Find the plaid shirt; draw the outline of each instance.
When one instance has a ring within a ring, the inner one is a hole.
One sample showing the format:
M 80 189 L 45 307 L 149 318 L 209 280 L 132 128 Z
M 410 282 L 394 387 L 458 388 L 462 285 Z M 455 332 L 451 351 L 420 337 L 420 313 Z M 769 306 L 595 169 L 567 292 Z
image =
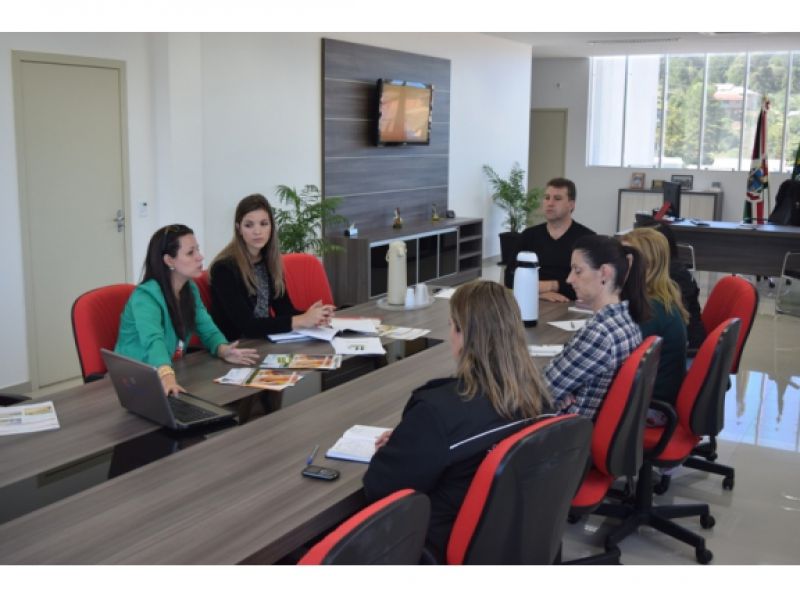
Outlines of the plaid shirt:
M 641 330 L 628 313 L 628 301 L 615 304 L 610 304 L 598 311 L 551 362 L 544 373 L 557 410 L 561 413 L 578 413 L 593 419 L 618 369 L 624 361 L 642 341 Z

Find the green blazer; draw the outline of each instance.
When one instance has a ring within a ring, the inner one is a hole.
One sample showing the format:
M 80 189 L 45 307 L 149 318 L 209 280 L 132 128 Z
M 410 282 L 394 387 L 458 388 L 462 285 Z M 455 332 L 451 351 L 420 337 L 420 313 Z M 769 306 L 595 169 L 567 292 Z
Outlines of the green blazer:
M 133 292 L 122 313 L 119 332 L 115 352 L 154 366 L 171 365 L 173 355 L 178 346 L 179 339 L 172 323 L 164 296 L 157 281 L 152 279 L 138 285 Z M 195 301 L 196 332 L 204 345 L 212 355 L 216 355 L 218 346 L 228 342 L 212 320 L 201 300 L 198 289 L 193 281 L 188 281 Z M 191 335 L 191 331 L 183 341 L 185 348 Z

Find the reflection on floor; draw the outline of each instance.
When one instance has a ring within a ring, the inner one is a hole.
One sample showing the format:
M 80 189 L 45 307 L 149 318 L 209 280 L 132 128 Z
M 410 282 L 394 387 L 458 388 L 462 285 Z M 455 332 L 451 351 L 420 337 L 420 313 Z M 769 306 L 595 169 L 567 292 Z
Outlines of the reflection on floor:
M 731 491 L 723 490 L 720 476 L 679 468 L 673 476 L 669 491 L 655 500 L 656 504 L 708 502 L 717 525 L 711 530 L 702 530 L 698 518 L 679 519 L 678 523 L 705 537 L 709 548 L 714 554 L 713 564 L 800 564 L 800 317 L 774 314 L 775 289 L 763 281 L 757 284 L 760 297 L 758 314 L 743 354 L 740 369 L 726 397 L 725 426 L 719 438 L 719 462 L 736 467 L 735 488 Z M 621 542 L 622 562 L 626 564 L 696 564 L 693 548 L 647 527 Z M 607 527 L 606 518 L 593 516 L 568 527 L 562 556 L 567 560 L 598 553 Z M 697 276 L 704 298 L 722 274 L 700 272 Z M 499 269 L 488 260 L 484 266 L 483 278 L 499 281 Z

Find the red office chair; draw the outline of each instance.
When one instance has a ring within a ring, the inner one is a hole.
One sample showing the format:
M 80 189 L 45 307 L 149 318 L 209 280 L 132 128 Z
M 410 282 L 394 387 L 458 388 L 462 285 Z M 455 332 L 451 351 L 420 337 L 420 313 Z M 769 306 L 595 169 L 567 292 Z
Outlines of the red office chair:
M 754 285 L 747 280 L 737 276 L 731 275 L 723 278 L 715 285 L 702 311 L 701 316 L 706 331 L 712 331 L 727 319 L 738 318 L 742 323 L 736 346 L 736 350 L 730 373 L 737 374 L 745 343 L 751 331 L 759 302 L 758 292 Z M 717 447 L 716 436 L 712 434 L 707 441 L 699 443 L 683 466 L 723 476 L 722 487 L 732 491 L 735 481 L 735 468 L 714 462 L 717 457 Z M 671 476 L 663 475 L 654 489 L 659 494 L 663 494 L 669 487 Z M 730 379 L 726 387 L 730 388 Z
M 193 278 L 194 283 L 197 285 L 201 300 L 206 310 L 210 312 L 212 299 L 209 275 L 208 270 L 203 270 L 200 276 Z M 203 349 L 202 343 L 198 335 L 195 332 L 189 340 L 187 346 L 189 351 L 194 351 Z
M 662 339 L 657 336 L 650 336 L 627 358 L 616 374 L 597 414 L 593 431 L 591 448 L 593 464 L 572 502 L 570 513 L 571 521 L 576 521 L 578 516 L 593 512 L 604 515 L 611 514 L 615 509 L 601 503 L 609 494 L 610 488 L 616 479 L 625 476 L 631 481 L 642 465 L 645 418 L 652 394 L 660 357 Z M 573 561 L 569 564 L 598 564 L 618 561 L 619 551 L 618 547 L 606 545 L 607 553 Z
M 210 284 L 209 274 L 208 270 L 203 270 L 200 276 L 193 279 L 198 288 L 199 293 L 206 310 L 210 311 L 211 309 L 212 298 Z
M 326 304 L 333 304 L 333 297 L 326 273 L 322 264 L 317 257 L 309 254 L 294 253 L 282 255 L 284 275 L 288 295 L 293 305 L 296 309 L 304 312 L 318 300 Z
M 102 378 L 107 370 L 100 352 L 101 348 L 113 350 L 117 340 L 121 315 L 128 299 L 135 288 L 133 284 L 116 284 L 95 289 L 85 293 L 78 297 L 73 304 L 71 313 L 74 338 L 84 381 L 86 383 Z
M 651 402 L 668 416 L 668 421 L 665 427 L 646 428 L 644 434 L 645 458 L 639 472 L 633 503 L 615 506 L 605 514 L 624 519 L 622 525 L 608 536 L 605 544 L 612 548 L 641 525 L 648 525 L 694 547 L 697 561 L 705 565 L 713 559 L 713 554 L 706 548 L 704 538 L 672 522 L 672 519 L 699 515 L 701 525 L 705 530 L 715 525 L 707 504 L 653 506 L 652 466 L 669 467 L 682 464 L 703 435 L 717 435 L 723 424 L 723 408 L 728 375 L 733 361 L 740 324 L 738 319 L 729 319 L 710 332 L 700 348 L 679 391 L 675 409 L 669 404 L 659 401 Z
M 542 419 L 503 440 L 490 451 L 477 470 L 454 524 L 446 552 L 447 564 L 552 564 L 558 556 L 571 500 L 580 483 L 588 461 L 592 424 L 590 420 L 575 414 Z
M 419 563 L 426 535 L 430 513 L 430 502 L 427 496 L 410 489 L 404 489 L 393 493 L 363 509 L 340 525 L 308 551 L 297 564 L 304 565 L 413 565 Z

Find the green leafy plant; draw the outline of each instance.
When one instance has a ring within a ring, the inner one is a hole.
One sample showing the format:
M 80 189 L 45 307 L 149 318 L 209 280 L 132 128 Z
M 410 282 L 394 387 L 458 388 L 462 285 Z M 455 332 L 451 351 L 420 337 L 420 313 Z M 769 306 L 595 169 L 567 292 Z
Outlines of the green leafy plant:
M 508 226 L 509 231 L 518 233 L 526 226 L 530 214 L 539 207 L 543 192 L 542 188 L 533 188 L 526 191 L 523 182 L 525 175 L 525 171 L 521 169 L 518 163 L 514 163 L 510 172 L 508 179 L 504 179 L 490 166 L 484 165 L 483 170 L 493 188 L 492 200 L 507 212 L 507 218 L 504 224 Z
M 276 189 L 276 193 L 281 203 L 290 206 L 290 210 L 274 207 L 275 220 L 278 227 L 282 253 L 309 253 L 321 256 L 330 252 L 340 251 L 342 247 L 332 243 L 323 237 L 323 228 L 347 223 L 346 219 L 334 212 L 343 200 L 338 197 L 322 197 L 318 187 L 314 185 L 307 185 L 299 192 L 294 188 L 280 184 Z

